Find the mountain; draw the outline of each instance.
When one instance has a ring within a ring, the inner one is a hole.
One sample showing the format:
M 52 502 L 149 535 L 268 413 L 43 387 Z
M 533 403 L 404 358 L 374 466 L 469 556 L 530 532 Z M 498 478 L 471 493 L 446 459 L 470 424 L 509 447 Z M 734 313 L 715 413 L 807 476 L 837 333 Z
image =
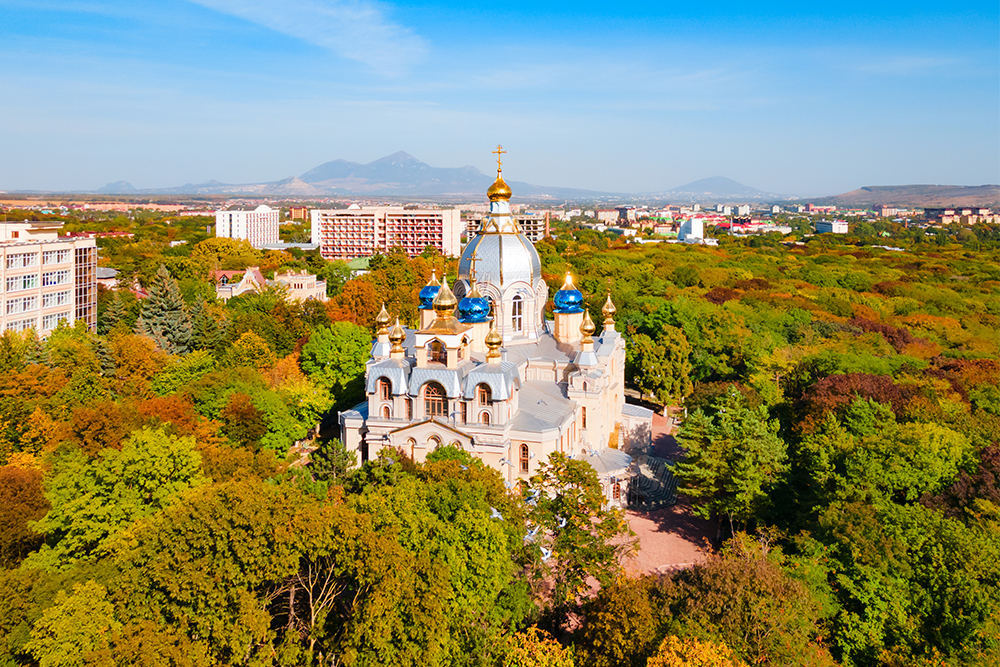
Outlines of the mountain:
M 696 201 L 715 200 L 767 200 L 780 198 L 781 196 L 756 189 L 722 176 L 717 176 L 698 180 L 666 191 L 652 193 L 648 196 L 669 199 Z
M 289 177 L 280 181 L 268 184 L 260 190 L 261 194 L 305 197 L 311 196 L 324 195 L 323 191 L 311 185 L 296 177 Z
M 126 194 L 134 194 L 139 191 L 130 183 L 122 180 L 116 182 L 107 184 L 96 191 L 99 194 L 121 195 Z
M 903 185 L 899 186 L 866 186 L 853 191 L 834 196 L 809 200 L 819 205 L 835 205 L 849 208 L 882 204 L 923 208 L 930 207 L 973 207 L 978 206 L 987 207 L 1000 205 L 1000 185 L 961 186 L 943 185 Z

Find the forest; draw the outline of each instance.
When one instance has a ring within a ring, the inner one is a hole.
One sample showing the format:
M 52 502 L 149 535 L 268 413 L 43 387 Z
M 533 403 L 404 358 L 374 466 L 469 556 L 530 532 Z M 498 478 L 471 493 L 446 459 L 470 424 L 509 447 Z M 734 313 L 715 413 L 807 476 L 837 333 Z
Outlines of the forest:
M 380 304 L 412 326 L 419 292 L 433 271 L 455 279 L 457 261 L 434 255 L 377 254 L 363 276 L 308 251 L 259 251 L 242 242 L 207 237 L 204 219 L 66 220 L 66 229 L 128 229 L 135 238 L 100 239 L 101 265 L 118 269 L 119 284 L 142 288 L 100 290 L 97 332 L 63 325 L 43 341 L 33 331 L 0 335 L 0 666 L 167 665 L 478 665 L 511 667 L 833 665 L 868 667 L 1000 665 L 1000 229 L 924 236 L 901 230 L 887 251 L 884 237 L 722 238 L 718 247 L 628 242 L 614 235 L 566 226 L 536 245 L 552 294 L 570 271 L 596 319 L 609 292 L 628 341 L 627 381 L 648 403 L 683 414 L 678 440 L 688 454 L 674 468 L 685 501 L 717 528 L 704 563 L 658 577 L 627 575 L 621 563 L 635 547 L 623 512 L 603 507 L 596 475 L 585 462 L 554 455 L 527 484 L 508 492 L 499 475 L 463 451 L 443 446 L 421 465 L 399 454 L 358 465 L 336 438 L 336 412 L 356 404 Z M 279 287 L 218 302 L 212 270 L 309 270 L 327 281 L 329 302 L 295 303 Z

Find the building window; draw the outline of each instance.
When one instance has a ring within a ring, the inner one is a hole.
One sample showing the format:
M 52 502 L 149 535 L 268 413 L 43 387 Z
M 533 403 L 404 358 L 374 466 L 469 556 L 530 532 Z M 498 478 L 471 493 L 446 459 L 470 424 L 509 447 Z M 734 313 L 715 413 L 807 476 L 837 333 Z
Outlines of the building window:
M 443 342 L 436 339 L 429 342 L 426 347 L 428 361 L 447 365 L 447 350 Z
M 520 472 L 525 474 L 529 472 L 529 465 L 530 453 L 527 444 L 522 443 L 520 446 Z
M 447 400 L 444 388 L 439 383 L 431 382 L 426 385 L 424 390 L 425 408 L 425 412 L 426 416 L 445 416 L 447 411 Z
M 61 291 L 59 292 L 47 293 L 42 296 L 42 307 L 47 308 L 55 306 L 65 305 L 70 303 L 70 291 Z
M 60 320 L 69 320 L 69 313 L 59 313 L 55 314 L 45 315 L 42 319 L 42 329 L 47 330 L 54 329 L 58 324 Z
M 391 384 L 389 380 L 385 378 L 381 378 L 378 380 L 378 384 L 380 400 L 391 400 Z
M 432 436 L 428 439 L 427 444 L 428 448 L 433 450 L 441 446 L 441 440 L 436 436 Z
M 491 417 L 489 412 L 484 411 L 481 414 L 480 420 L 483 425 L 490 425 L 491 421 Z
M 492 399 L 492 395 L 491 388 L 486 384 L 480 384 L 477 388 L 477 392 L 478 402 L 482 405 L 488 405 Z
M 29 289 L 34 289 L 38 287 L 38 274 L 29 274 L 18 276 L 8 276 L 6 280 L 6 289 L 7 293 Z
M 383 419 L 390 419 L 391 417 L 391 408 L 388 406 L 383 406 L 381 411 Z
M 37 253 L 19 253 L 8 255 L 6 259 L 6 268 L 11 269 L 26 268 L 34 266 L 37 264 Z
M 47 272 L 42 274 L 42 286 L 44 287 L 65 284 L 70 281 L 70 270 L 60 270 L 58 271 Z
M 406 414 L 406 420 L 413 420 L 413 403 L 412 399 L 408 398 L 405 400 Z
M 32 319 L 27 319 L 15 321 L 8 321 L 6 328 L 7 330 L 18 331 L 23 331 L 35 326 L 37 322 L 37 318 L 30 318 Z
M 581 424 L 582 428 L 587 429 L 587 407 L 581 407 Z
M 409 454 L 411 459 L 415 458 L 415 451 L 416 441 L 412 438 L 407 439 L 407 446 L 409 450 Z
M 621 494 L 621 486 L 619 481 L 614 481 L 612 495 L 613 500 L 620 500 Z
M 54 264 L 61 264 L 67 262 L 69 257 L 69 250 L 67 249 L 62 250 L 44 251 L 42 261 L 43 265 Z
M 37 308 L 37 297 L 33 295 L 24 297 L 9 299 L 6 304 L 6 314 L 9 315 L 17 314 L 34 310 Z
M 463 401 L 459 403 L 460 407 L 460 414 L 461 422 L 465 425 L 468 421 L 468 404 Z
M 512 304 L 512 327 L 515 332 L 521 332 L 523 329 L 523 300 L 520 295 L 516 295 L 513 299 Z

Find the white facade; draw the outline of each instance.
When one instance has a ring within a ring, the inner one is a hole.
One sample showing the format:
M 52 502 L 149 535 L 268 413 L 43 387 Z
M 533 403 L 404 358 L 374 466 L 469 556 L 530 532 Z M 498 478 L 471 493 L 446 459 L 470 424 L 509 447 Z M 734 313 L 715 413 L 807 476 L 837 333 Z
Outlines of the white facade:
M 92 331 L 96 325 L 96 270 L 97 248 L 95 239 L 59 237 L 58 233 L 61 223 L 0 223 L 3 231 L 0 237 L 0 330 L 22 331 L 33 328 L 41 337 L 47 336 L 62 320 L 71 325 L 82 318 Z
M 402 247 L 410 257 L 421 254 L 427 246 L 433 246 L 444 256 L 457 256 L 461 250 L 462 219 L 460 209 L 420 209 L 404 207 L 364 207 L 353 205 L 347 209 L 319 209 L 311 211 L 311 242 L 318 245 L 323 258 L 329 260 L 347 260 L 387 252 L 395 247 Z
M 823 233 L 848 234 L 848 222 L 839 220 L 837 221 L 819 221 L 816 223 L 817 233 Z
M 682 222 L 678 231 L 678 240 L 685 241 L 704 238 L 704 227 L 702 219 L 698 218 L 691 218 Z
M 261 205 L 252 211 L 240 210 L 222 210 L 216 211 L 216 238 L 230 238 L 247 240 L 254 248 L 260 248 L 267 244 L 279 243 L 280 210 Z

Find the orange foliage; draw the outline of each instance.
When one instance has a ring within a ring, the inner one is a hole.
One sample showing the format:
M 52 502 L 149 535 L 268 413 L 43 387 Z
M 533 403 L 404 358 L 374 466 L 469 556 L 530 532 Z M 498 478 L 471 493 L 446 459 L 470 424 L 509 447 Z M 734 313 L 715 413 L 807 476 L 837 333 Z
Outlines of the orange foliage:
M 332 321 L 348 321 L 371 329 L 382 302 L 371 281 L 363 278 L 349 280 L 339 295 L 327 302 L 327 313 Z
M 0 396 L 15 397 L 21 397 L 28 399 L 48 398 L 64 388 L 68 381 L 66 373 L 61 368 L 51 368 L 46 366 L 31 364 L 20 370 L 14 370 L 0 375 Z
M 137 415 L 131 410 L 125 409 L 116 401 L 99 401 L 91 407 L 81 407 L 73 410 L 70 426 L 73 435 L 80 444 L 82 450 L 90 457 L 94 457 L 104 448 L 120 449 L 123 440 L 138 427 Z
M 111 344 L 116 366 L 117 387 L 120 395 L 131 397 L 144 398 L 152 395 L 149 385 L 151 378 L 166 366 L 169 356 L 158 349 L 154 341 L 148 337 L 136 335 L 127 335 L 113 340 Z
M 172 424 L 180 435 L 189 436 L 194 435 L 197 431 L 200 418 L 195 412 L 192 404 L 180 395 L 174 394 L 164 397 L 153 397 L 140 402 L 135 407 L 142 419 L 154 427 L 158 424 Z

